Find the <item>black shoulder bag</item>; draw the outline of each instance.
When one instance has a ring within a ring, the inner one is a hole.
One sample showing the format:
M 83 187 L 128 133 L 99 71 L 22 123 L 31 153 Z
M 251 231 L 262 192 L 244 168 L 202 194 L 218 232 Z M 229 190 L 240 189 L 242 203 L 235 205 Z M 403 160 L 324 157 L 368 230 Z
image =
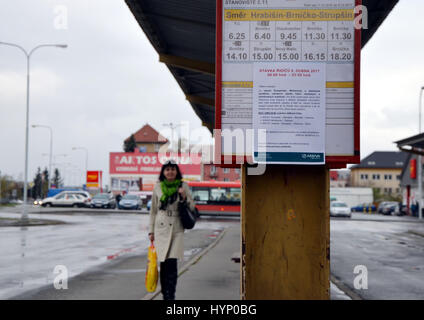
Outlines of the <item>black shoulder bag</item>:
M 186 201 L 179 201 L 178 204 L 178 209 L 183 228 L 186 229 L 192 229 L 194 226 L 196 221 L 196 217 L 195 215 L 190 209 Z

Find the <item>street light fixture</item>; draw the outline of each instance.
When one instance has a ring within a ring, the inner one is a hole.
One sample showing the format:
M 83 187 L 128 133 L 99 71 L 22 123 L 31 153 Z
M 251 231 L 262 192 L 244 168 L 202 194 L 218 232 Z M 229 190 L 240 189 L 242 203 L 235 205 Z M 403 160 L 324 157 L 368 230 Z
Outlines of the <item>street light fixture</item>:
M 63 48 L 63 49 L 67 48 L 67 44 L 45 44 L 39 45 L 33 48 L 29 53 L 22 47 L 16 44 L 4 42 L 0 41 L 0 45 L 3 45 L 15 47 L 21 50 L 25 55 L 27 59 L 27 88 L 26 111 L 26 123 L 25 146 L 25 158 L 24 181 L 24 198 L 23 211 L 21 219 L 23 221 L 28 221 L 27 206 L 27 198 L 28 188 L 27 184 L 28 178 L 28 143 L 29 121 L 29 110 L 30 74 L 30 59 L 33 53 L 38 49 L 44 47 L 52 47 Z
M 87 148 L 83 147 L 73 147 L 72 150 L 76 150 L 81 149 L 85 151 L 86 153 L 85 170 L 85 175 L 84 175 L 86 178 L 88 167 L 88 152 Z M 84 184 L 86 180 L 85 178 L 83 184 Z
M 32 125 L 33 128 L 37 128 L 38 127 L 42 128 L 46 128 L 50 130 L 50 148 L 49 165 L 49 174 L 48 187 L 50 190 L 51 186 L 52 170 L 52 156 L 53 148 L 52 150 L 53 141 L 52 137 L 53 133 L 52 132 L 52 128 L 48 126 L 42 125 Z

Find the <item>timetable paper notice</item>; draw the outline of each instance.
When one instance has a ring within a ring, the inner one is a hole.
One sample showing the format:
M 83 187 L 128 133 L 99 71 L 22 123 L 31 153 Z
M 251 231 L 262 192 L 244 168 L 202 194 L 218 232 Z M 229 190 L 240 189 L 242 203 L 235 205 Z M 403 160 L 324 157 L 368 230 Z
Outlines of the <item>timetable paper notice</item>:
M 325 82 L 326 99 L 325 103 L 326 113 L 325 124 L 326 128 L 325 155 L 330 156 L 354 156 L 354 141 L 355 41 L 354 16 L 355 0 L 280 0 L 254 1 L 224 0 L 222 8 L 222 35 L 221 122 L 221 129 L 233 131 L 241 130 L 247 138 L 249 130 L 253 129 L 253 82 L 254 66 L 259 63 L 300 63 L 325 64 L 326 84 Z M 246 154 L 250 154 L 254 146 L 246 138 Z M 238 154 L 234 146 L 232 151 L 226 149 L 222 151 L 223 155 Z M 225 145 L 224 138 L 221 145 Z
M 260 141 L 255 138 L 253 150 L 253 158 L 255 162 L 262 163 L 295 164 L 310 164 L 317 165 L 325 163 L 326 80 L 326 69 L 324 63 L 255 63 L 253 71 L 253 95 L 252 116 L 254 133 L 260 130 L 266 130 L 266 141 Z

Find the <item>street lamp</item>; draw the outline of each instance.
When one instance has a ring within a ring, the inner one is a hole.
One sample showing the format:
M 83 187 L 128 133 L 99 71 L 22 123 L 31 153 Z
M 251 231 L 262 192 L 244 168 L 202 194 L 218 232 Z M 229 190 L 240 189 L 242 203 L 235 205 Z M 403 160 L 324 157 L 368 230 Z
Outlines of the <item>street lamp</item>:
M 418 194 L 419 212 L 418 216 L 421 221 L 422 217 L 422 156 L 420 153 L 418 156 Z M 421 116 L 422 98 L 424 89 L 424 85 L 420 90 L 419 103 L 419 134 L 421 134 Z
M 23 211 L 22 215 L 21 220 L 26 221 L 28 220 L 27 207 L 27 197 L 28 189 L 27 185 L 28 177 L 28 143 L 29 121 L 29 108 L 30 76 L 30 59 L 33 53 L 38 49 L 44 47 L 48 47 L 67 48 L 67 45 L 63 44 L 45 44 L 39 45 L 33 48 L 29 53 L 22 47 L 16 44 L 3 42 L 0 41 L 0 45 L 3 45 L 15 47 L 21 50 L 25 55 L 27 59 L 27 88 L 26 111 L 26 123 L 25 146 L 25 158 L 24 181 L 24 198 Z
M 84 147 L 73 147 L 72 150 L 76 150 L 81 149 L 85 151 L 86 153 L 85 169 L 85 176 L 86 178 L 88 167 L 88 150 Z M 84 179 L 83 184 L 85 183 L 86 179 Z
M 49 165 L 49 176 L 48 186 L 49 190 L 51 187 L 52 169 L 52 144 L 52 128 L 48 126 L 42 125 L 32 125 L 33 128 L 37 128 L 38 127 L 42 128 L 46 128 L 50 130 L 50 148 Z
M 170 127 L 171 131 L 171 143 L 172 147 L 171 150 L 174 151 L 173 149 L 174 145 L 174 129 L 175 129 L 181 126 L 181 124 L 175 125 L 171 122 L 169 124 L 167 123 L 163 124 L 163 126 Z M 178 148 L 178 141 L 177 143 L 177 150 Z

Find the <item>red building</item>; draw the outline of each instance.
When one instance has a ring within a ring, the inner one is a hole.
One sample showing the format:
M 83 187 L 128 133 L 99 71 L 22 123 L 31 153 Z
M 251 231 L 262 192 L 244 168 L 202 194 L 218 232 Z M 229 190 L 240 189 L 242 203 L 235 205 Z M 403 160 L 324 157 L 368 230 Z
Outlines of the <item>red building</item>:
M 241 180 L 241 173 L 239 168 L 221 168 L 212 164 L 203 164 L 203 171 L 202 180 L 207 181 L 207 180 L 226 181 L 234 181 Z

